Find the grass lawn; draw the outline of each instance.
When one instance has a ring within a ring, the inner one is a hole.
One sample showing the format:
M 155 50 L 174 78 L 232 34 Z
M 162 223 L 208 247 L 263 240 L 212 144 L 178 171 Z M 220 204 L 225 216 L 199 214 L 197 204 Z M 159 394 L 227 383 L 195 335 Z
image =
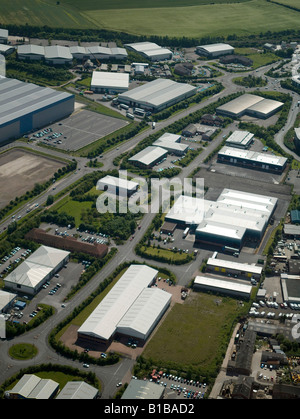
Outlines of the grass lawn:
M 143 357 L 153 360 L 156 365 L 187 369 L 191 366 L 205 369 L 210 369 L 215 363 L 217 359 L 222 359 L 226 350 L 229 338 L 228 333 L 232 332 L 231 328 L 235 319 L 243 310 L 235 299 L 220 297 L 203 293 L 196 293 L 192 292 L 187 299 L 184 304 L 175 304 L 160 327 L 152 338 L 143 353 Z
M 170 262 L 179 261 L 183 261 L 190 262 L 190 254 L 175 252 L 172 251 L 167 249 L 159 248 L 161 249 L 150 247 L 143 247 L 142 249 L 149 257 L 158 256 L 164 257 L 170 260 Z
M 93 208 L 92 207 L 92 202 L 90 201 L 85 201 L 81 202 L 72 200 L 69 196 L 65 198 L 64 198 L 51 208 L 51 212 L 52 211 L 56 210 L 60 212 L 64 212 L 71 216 L 75 217 L 75 222 L 77 229 L 82 221 L 81 216 L 82 211 Z
M 244 55 L 251 59 L 253 62 L 253 68 L 256 68 L 267 65 L 273 62 L 279 61 L 281 59 L 273 53 L 271 52 L 262 53 L 250 48 L 235 48 L 235 53 L 240 55 Z
M 36 347 L 34 345 L 25 343 L 20 343 L 22 344 L 17 344 L 12 346 L 9 350 L 9 354 L 12 358 L 20 360 L 27 360 L 32 358 L 36 356 L 38 351 Z
M 288 29 L 299 29 L 299 17 L 298 12 L 276 4 L 262 0 L 237 1 L 233 0 L 229 3 L 224 0 L 217 0 L 213 2 L 206 0 L 147 0 L 143 2 L 132 0 L 126 2 L 119 0 L 104 0 L 100 2 L 96 0 L 87 0 L 83 2 L 79 0 L 43 0 L 15 0 L 11 2 L 0 0 L 0 21 L 3 26 L 7 24 L 27 24 L 37 26 L 43 26 L 81 29 L 106 29 L 144 35 L 166 35 L 172 37 L 184 36 L 189 37 L 197 37 L 221 35 L 226 36 L 231 34 L 242 35 L 258 34 L 262 32 L 272 31 L 276 32 Z M 298 0 L 279 0 L 288 3 L 296 4 Z

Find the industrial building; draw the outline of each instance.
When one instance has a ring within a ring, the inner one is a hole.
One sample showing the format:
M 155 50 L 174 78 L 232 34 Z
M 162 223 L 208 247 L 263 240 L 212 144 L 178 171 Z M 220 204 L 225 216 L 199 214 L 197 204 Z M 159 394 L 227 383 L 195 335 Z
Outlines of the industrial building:
M 56 398 L 57 399 L 61 400 L 65 399 L 74 400 L 85 400 L 89 399 L 90 400 L 95 399 L 97 398 L 99 394 L 99 390 L 94 387 L 83 381 L 69 381 L 59 393 Z
M 244 149 L 248 149 L 253 142 L 254 140 L 254 134 L 251 133 L 247 131 L 242 131 L 238 130 L 236 131 L 235 131 L 226 139 L 225 144 L 226 146 Z
M 2 29 L 1 27 L 0 32 L 0 43 L 2 43 L 7 44 L 8 42 L 8 37 L 9 33 L 7 29 Z
M 154 288 L 150 288 L 154 283 L 157 277 L 158 271 L 145 265 L 138 265 L 132 264 L 125 272 L 114 286 L 78 330 L 78 338 L 80 342 L 90 345 L 109 344 L 116 335 L 132 337 L 144 341 L 148 338 L 169 305 L 171 300 L 171 295 L 164 291 Z
M 71 64 L 73 60 L 73 57 L 71 53 L 70 54 L 70 49 L 67 47 L 55 45 L 53 46 L 46 46 L 45 49 L 45 59 L 46 63 L 54 65 L 64 65 Z
M 17 294 L 5 291 L 1 289 L 0 292 L 0 313 L 5 313 L 13 304 L 17 296 Z
M 56 382 L 50 379 L 43 379 L 33 374 L 24 374 L 14 387 L 10 390 L 6 391 L 6 397 L 10 399 L 53 399 L 59 390 L 59 383 Z
M 4 55 L 2 56 L 7 56 L 11 54 L 15 51 L 15 47 L 10 45 L 2 44 L 0 42 L 0 54 Z
M 173 54 L 172 51 L 166 48 L 161 47 L 155 43 L 151 42 L 140 42 L 136 43 L 126 44 L 125 47 L 130 50 L 134 51 L 142 55 L 151 61 L 159 61 L 172 59 Z
M 119 178 L 112 176 L 108 175 L 98 180 L 96 188 L 97 190 L 101 190 L 106 191 L 113 194 L 121 196 L 129 196 L 136 192 L 139 186 L 140 185 L 136 182 L 127 180 L 128 179 Z
M 26 83 L 15 79 L 1 78 L 0 81 L 0 144 L 10 139 L 20 138 L 25 134 L 38 129 L 63 118 L 71 114 L 74 110 L 75 97 L 71 94 L 54 90 L 50 88 L 41 87 L 30 83 Z
M 165 391 L 165 387 L 157 385 L 157 383 L 146 380 L 132 379 L 123 394 L 121 399 L 136 399 L 141 400 L 154 399 L 152 400 L 158 399 L 162 399 Z
M 65 237 L 48 233 L 44 230 L 39 228 L 34 228 L 28 232 L 25 236 L 25 240 L 31 240 L 43 245 L 53 247 L 71 252 L 80 253 L 85 253 L 94 257 L 103 258 L 107 254 L 109 249 L 107 245 L 103 244 L 88 243 L 77 240 L 75 237 L 69 236 Z
M 194 95 L 197 93 L 197 87 L 188 84 L 175 82 L 171 80 L 158 78 L 158 79 L 142 85 L 119 95 L 118 99 L 120 103 L 124 103 L 130 107 L 136 107 L 155 112 L 158 112 L 173 105 Z
M 15 292 L 20 292 L 31 295 L 35 295 L 49 279 L 50 279 L 68 262 L 70 253 L 66 251 L 46 246 L 42 246 L 33 253 L 23 262 L 14 269 L 4 280 L 5 287 Z
M 252 287 L 251 285 L 243 284 L 236 282 L 225 280 L 220 279 L 215 277 L 201 276 L 195 276 L 193 288 L 196 291 L 203 291 L 214 292 L 218 294 L 227 295 L 238 298 L 249 299 L 251 295 Z
M 263 268 L 261 266 L 246 264 L 248 263 L 233 262 L 229 260 L 224 260 L 216 258 L 208 258 L 206 266 L 206 272 L 212 272 L 220 274 L 236 276 L 243 277 L 249 279 L 253 278 L 256 280 L 260 280 Z
M 201 56 L 206 56 L 210 58 L 213 58 L 218 57 L 223 55 L 232 54 L 234 53 L 234 47 L 228 44 L 222 43 L 216 43 L 214 44 L 205 45 L 197 46 L 196 49 L 196 53 L 200 55 Z
M 220 106 L 216 110 L 217 114 L 232 118 L 239 118 L 245 115 L 263 119 L 267 119 L 268 118 L 279 111 L 282 107 L 283 103 L 278 101 L 264 98 L 260 96 L 249 94 L 244 94 Z
M 27 44 L 25 45 L 19 45 L 17 48 L 17 53 L 18 59 L 23 60 L 28 60 L 37 61 L 44 60 L 45 58 L 45 47 L 43 46 Z
M 258 242 L 262 237 L 277 205 L 277 198 L 254 194 L 228 189 L 224 189 L 216 201 L 205 200 L 201 198 L 185 196 L 181 195 L 175 202 L 173 206 L 164 218 L 166 222 L 176 223 L 178 227 L 184 228 L 189 227 L 195 231 L 195 243 L 204 243 L 220 247 L 228 246 L 240 250 L 247 238 Z
M 142 168 L 146 169 L 150 169 L 164 158 L 167 156 L 168 152 L 166 149 L 156 146 L 149 146 L 144 149 L 128 159 L 128 161 Z
M 284 273 L 282 273 L 280 277 L 281 289 L 282 289 L 283 301 L 287 303 L 293 303 L 300 304 L 300 278 L 299 274 L 297 275 L 292 275 Z
M 91 90 L 96 93 L 121 93 L 127 91 L 129 88 L 129 74 L 125 73 L 106 72 L 98 71 L 93 71 L 92 75 L 91 86 Z
M 256 152 L 248 150 L 239 150 L 232 147 L 228 147 L 224 146 L 218 153 L 217 161 L 220 163 L 224 163 L 251 169 L 265 171 L 270 173 L 281 174 L 286 167 L 287 163 L 287 158 L 271 154 Z
M 189 146 L 185 144 L 181 144 L 181 136 L 179 135 L 168 133 L 164 133 L 163 135 L 156 140 L 153 144 L 153 146 L 157 146 L 165 149 L 170 153 L 180 156 L 184 155 L 188 150 Z

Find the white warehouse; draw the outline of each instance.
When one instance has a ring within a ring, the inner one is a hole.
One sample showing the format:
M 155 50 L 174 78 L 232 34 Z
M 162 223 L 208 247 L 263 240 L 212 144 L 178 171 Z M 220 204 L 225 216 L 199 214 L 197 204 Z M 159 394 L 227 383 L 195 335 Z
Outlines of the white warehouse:
M 136 192 L 139 186 L 140 185 L 136 182 L 127 180 L 128 179 L 119 178 L 112 176 L 108 175 L 98 180 L 96 188 L 98 190 L 102 190 L 121 196 L 129 196 Z
M 36 251 L 15 269 L 4 279 L 5 287 L 16 292 L 20 292 L 31 295 L 35 295 L 47 281 L 53 277 L 57 271 L 58 271 L 66 264 L 69 259 L 70 252 L 46 246 L 40 246 Z
M 184 83 L 178 83 L 171 80 L 159 78 L 155 80 L 140 86 L 121 94 L 118 96 L 119 102 L 123 103 L 131 107 L 135 107 L 156 112 L 158 112 L 173 105 L 194 95 L 197 93 L 197 87 Z
M 129 88 L 129 74 L 125 73 L 120 73 L 100 71 L 93 71 L 91 83 L 91 90 L 96 93 L 121 93 L 127 91 Z
M 78 330 L 78 338 L 82 343 L 91 345 L 108 344 L 111 342 L 116 334 L 125 335 L 143 340 L 147 339 L 161 317 L 169 305 L 172 296 L 164 291 L 160 291 L 165 295 L 158 293 L 156 288 L 150 288 L 154 283 L 157 277 L 158 271 L 146 265 L 135 265 L 130 266 L 107 295 L 104 298 L 88 318 L 81 326 Z

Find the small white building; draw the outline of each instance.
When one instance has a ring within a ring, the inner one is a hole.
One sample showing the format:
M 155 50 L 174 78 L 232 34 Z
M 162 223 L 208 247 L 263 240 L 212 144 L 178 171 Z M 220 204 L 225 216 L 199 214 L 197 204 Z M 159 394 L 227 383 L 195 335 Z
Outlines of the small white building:
M 217 57 L 224 55 L 233 54 L 234 52 L 234 47 L 228 44 L 222 43 L 217 43 L 213 44 L 197 46 L 196 49 L 196 53 L 197 53 L 202 56 L 207 56 L 212 58 Z
M 97 183 L 96 189 L 99 190 L 103 190 L 116 195 L 123 196 L 129 196 L 136 192 L 139 186 L 140 185 L 136 182 L 130 181 L 126 179 L 114 177 L 114 176 L 107 175 L 99 180 Z
M 180 156 L 184 155 L 188 150 L 189 146 L 185 144 L 181 144 L 181 136 L 179 135 L 169 133 L 165 133 L 153 143 L 154 146 L 158 146 L 165 149 L 170 153 Z

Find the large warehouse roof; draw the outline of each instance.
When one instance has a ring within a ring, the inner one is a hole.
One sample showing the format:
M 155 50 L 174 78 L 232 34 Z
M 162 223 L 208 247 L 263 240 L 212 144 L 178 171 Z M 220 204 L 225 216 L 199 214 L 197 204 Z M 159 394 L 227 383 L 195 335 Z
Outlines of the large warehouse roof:
M 197 87 L 184 83 L 179 83 L 166 79 L 157 79 L 133 89 L 128 92 L 119 95 L 119 100 L 121 101 L 136 103 L 141 107 L 152 108 L 157 109 L 170 106 L 169 104 L 173 104 L 173 101 L 177 101 L 182 100 L 187 97 L 197 93 Z
M 52 268 L 44 266 L 40 266 L 36 263 L 32 263 L 27 260 L 20 265 L 16 268 L 5 278 L 5 282 L 9 283 L 13 283 L 27 287 L 34 288 L 39 285 L 41 281 L 43 281 L 46 276 L 52 271 Z
M 107 72 L 93 71 L 91 83 L 91 89 L 115 89 L 118 91 L 123 91 L 128 90 L 129 86 L 129 74 L 125 73 Z
M 139 152 L 135 155 L 130 158 L 129 157 L 129 161 L 136 162 L 140 163 L 146 166 L 149 166 L 153 164 L 158 160 L 162 158 L 167 154 L 167 150 L 163 148 L 156 146 L 149 146 Z
M 94 387 L 83 381 L 69 381 L 60 392 L 56 398 L 57 399 L 71 399 L 75 400 L 94 399 L 97 395 L 99 391 Z
M 44 266 L 49 267 L 52 269 L 54 268 L 61 263 L 64 259 L 70 255 L 70 252 L 63 250 L 58 249 L 51 247 L 45 246 L 41 246 L 26 260 L 35 263 L 41 266 Z
M 145 288 L 132 305 L 118 324 L 117 329 L 117 333 L 125 334 L 146 340 L 152 329 L 161 316 L 161 314 L 170 303 L 171 299 L 171 294 L 162 290 L 155 288 Z
M 201 53 L 202 52 L 208 55 L 220 55 L 224 53 L 233 53 L 234 49 L 231 45 L 223 43 L 217 43 L 213 44 L 197 46 L 196 48 L 197 52 Z
M 77 333 L 96 337 L 101 339 L 108 340 L 114 334 L 120 321 L 142 292 L 146 288 L 151 285 L 157 275 L 158 271 L 145 265 L 131 265 L 114 286 L 79 329 Z
M 73 57 L 71 53 L 70 54 L 70 49 L 67 47 L 55 45 L 51 46 L 46 46 L 45 49 L 45 59 L 61 59 L 73 61 Z
M 260 96 L 249 94 L 244 94 L 224 104 L 217 108 L 217 113 L 228 116 L 233 117 L 238 117 L 242 116 L 246 114 L 263 118 L 267 118 L 279 110 L 283 105 L 283 103 L 278 101 L 264 98 Z
M 160 59 L 171 58 L 172 56 L 172 51 L 166 48 L 161 47 L 155 43 L 151 42 L 140 42 L 136 43 L 126 44 L 125 46 L 130 49 L 142 54 L 150 59 Z
M 0 81 L 0 126 L 13 121 L 31 113 L 39 111 L 57 103 L 61 101 L 67 100 L 74 96 L 68 93 L 56 91 L 52 89 L 38 86 L 30 83 L 26 83 L 15 79 L 1 78 Z

